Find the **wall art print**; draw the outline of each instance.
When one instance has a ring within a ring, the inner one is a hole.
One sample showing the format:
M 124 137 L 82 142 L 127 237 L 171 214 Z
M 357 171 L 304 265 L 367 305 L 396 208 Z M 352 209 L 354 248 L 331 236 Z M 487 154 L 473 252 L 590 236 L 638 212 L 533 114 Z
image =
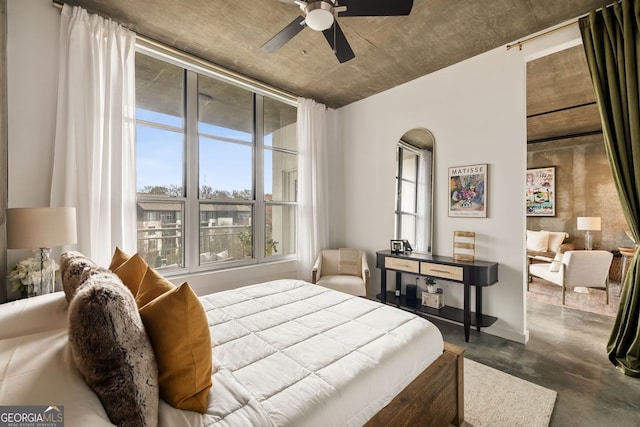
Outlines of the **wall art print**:
M 450 186 L 449 191 L 449 217 L 479 217 L 483 218 L 487 216 L 487 178 L 488 164 L 478 164 L 475 165 L 451 167 L 448 169 Z
M 528 169 L 526 172 L 526 188 L 525 186 L 526 212 L 526 216 L 555 216 L 555 167 L 544 167 L 546 168 Z

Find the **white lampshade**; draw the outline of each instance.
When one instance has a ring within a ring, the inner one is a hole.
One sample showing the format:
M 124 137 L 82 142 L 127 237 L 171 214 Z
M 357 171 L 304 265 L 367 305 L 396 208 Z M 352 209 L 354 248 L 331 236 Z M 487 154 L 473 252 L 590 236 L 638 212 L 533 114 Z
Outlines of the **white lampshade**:
M 316 31 L 323 31 L 331 27 L 334 21 L 334 15 L 333 17 L 332 7 L 329 3 L 322 1 L 316 1 L 318 2 L 309 3 L 306 7 L 306 12 L 305 22 L 307 26 Z
M 76 209 L 69 207 L 61 207 L 59 208 L 11 208 L 6 210 L 7 226 L 7 249 L 25 249 L 48 248 L 77 243 L 76 218 Z
M 601 217 L 577 217 L 577 230 L 596 231 L 601 231 Z

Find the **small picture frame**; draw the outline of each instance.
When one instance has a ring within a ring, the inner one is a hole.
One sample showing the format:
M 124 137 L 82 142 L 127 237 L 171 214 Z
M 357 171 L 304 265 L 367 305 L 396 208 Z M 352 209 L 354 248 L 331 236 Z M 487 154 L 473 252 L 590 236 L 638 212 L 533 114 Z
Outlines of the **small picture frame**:
M 390 240 L 390 247 L 391 253 L 404 253 L 404 244 L 403 240 Z

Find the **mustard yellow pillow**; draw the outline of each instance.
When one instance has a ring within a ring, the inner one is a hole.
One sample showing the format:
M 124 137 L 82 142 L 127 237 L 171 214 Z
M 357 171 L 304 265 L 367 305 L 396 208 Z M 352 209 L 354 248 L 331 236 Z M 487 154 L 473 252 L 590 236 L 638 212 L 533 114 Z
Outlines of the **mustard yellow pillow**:
M 137 295 L 140 283 L 146 272 L 148 266 L 139 254 L 136 253 L 114 270 L 113 271 L 131 291 L 134 296 Z
M 157 271 L 148 266 L 146 272 L 141 281 L 137 294 L 135 297 L 137 305 L 140 308 L 144 306 L 159 296 L 175 288 L 175 286 L 161 275 Z
M 114 253 L 112 257 L 111 263 L 108 268 L 109 270 L 113 272 L 114 270 L 125 262 L 131 257 L 127 254 L 118 247 L 116 247 Z
M 212 350 L 207 317 L 203 307 L 190 286 L 185 282 L 159 296 L 139 309 L 140 314 L 154 350 L 158 366 L 160 396 L 173 407 L 205 413 L 207 409 L 209 391 L 212 385 Z

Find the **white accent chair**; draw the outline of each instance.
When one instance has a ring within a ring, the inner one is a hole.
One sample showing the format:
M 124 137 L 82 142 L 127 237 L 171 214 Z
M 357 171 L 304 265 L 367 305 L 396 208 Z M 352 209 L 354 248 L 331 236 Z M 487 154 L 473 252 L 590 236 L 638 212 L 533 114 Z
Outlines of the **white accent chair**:
M 366 253 L 358 249 L 348 248 L 342 248 L 338 249 L 332 249 L 322 250 L 316 260 L 312 272 L 312 283 L 357 296 L 366 296 L 370 278 L 370 273 L 366 257 Z
M 567 288 L 572 288 L 579 287 L 605 289 L 606 295 L 606 303 L 609 304 L 609 271 L 613 257 L 613 253 L 603 250 L 572 250 L 564 253 L 561 261 L 557 260 L 551 263 L 528 263 L 528 272 L 530 276 L 535 276 L 560 286 L 562 286 L 562 304 L 565 305 L 565 297 Z

